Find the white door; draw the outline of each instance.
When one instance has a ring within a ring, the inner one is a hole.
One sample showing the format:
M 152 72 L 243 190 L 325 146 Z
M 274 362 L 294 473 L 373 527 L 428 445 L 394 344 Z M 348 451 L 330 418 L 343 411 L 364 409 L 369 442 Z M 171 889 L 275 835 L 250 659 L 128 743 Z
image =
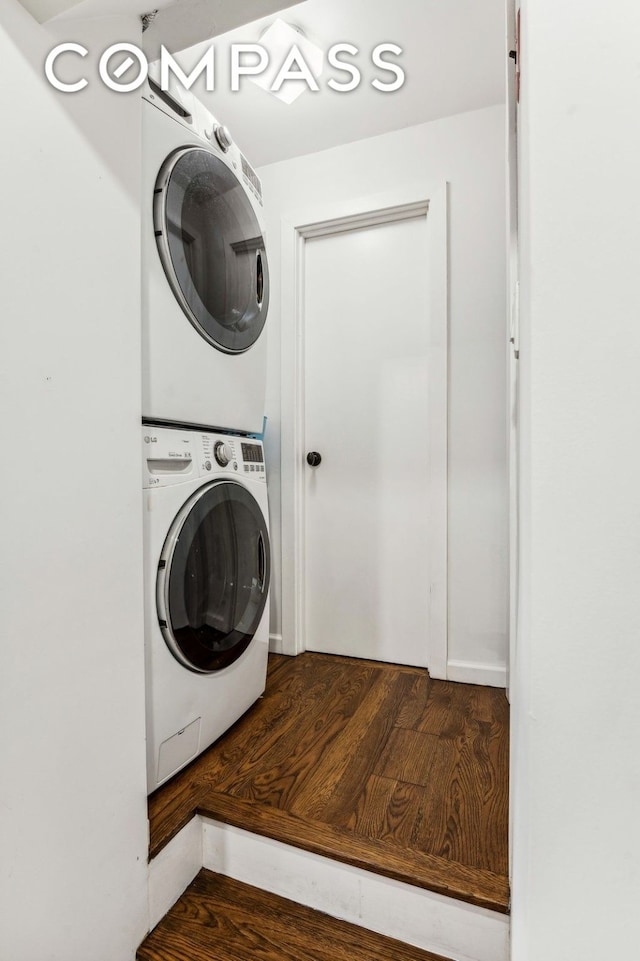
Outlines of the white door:
M 320 466 L 304 468 L 304 576 L 306 649 L 420 666 L 428 665 L 430 581 L 429 516 L 429 271 L 427 267 L 429 218 L 422 216 L 312 238 L 306 242 L 304 280 L 304 439 L 307 451 L 321 454 Z

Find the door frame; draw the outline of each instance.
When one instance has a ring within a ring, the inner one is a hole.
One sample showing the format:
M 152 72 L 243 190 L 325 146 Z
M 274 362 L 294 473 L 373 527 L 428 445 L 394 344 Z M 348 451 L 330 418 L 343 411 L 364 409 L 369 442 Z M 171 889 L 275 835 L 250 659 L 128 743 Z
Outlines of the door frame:
M 394 223 L 426 216 L 430 227 L 428 232 L 429 318 L 429 471 L 427 481 L 430 540 L 430 584 L 428 666 L 432 677 L 447 679 L 448 618 L 447 601 L 448 388 L 448 184 L 444 181 L 435 184 L 409 183 L 382 194 L 372 194 L 332 203 L 321 203 L 283 215 L 281 225 L 281 483 L 282 549 L 282 653 L 294 655 L 306 650 L 304 578 L 305 546 L 304 426 L 305 422 L 304 310 L 306 241 L 371 226 Z

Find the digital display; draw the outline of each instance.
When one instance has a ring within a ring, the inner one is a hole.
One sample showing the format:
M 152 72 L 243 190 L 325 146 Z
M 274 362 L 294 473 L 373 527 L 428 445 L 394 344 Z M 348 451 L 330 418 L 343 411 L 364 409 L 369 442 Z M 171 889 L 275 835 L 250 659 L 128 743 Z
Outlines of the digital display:
M 263 453 L 261 445 L 243 443 L 241 444 L 242 452 L 242 457 L 245 462 L 252 463 L 263 463 Z

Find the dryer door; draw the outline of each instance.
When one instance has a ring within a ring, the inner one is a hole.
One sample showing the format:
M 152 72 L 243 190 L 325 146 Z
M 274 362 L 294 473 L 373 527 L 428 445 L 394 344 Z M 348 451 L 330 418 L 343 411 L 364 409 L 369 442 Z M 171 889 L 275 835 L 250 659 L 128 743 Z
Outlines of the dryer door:
M 269 298 L 269 279 L 264 240 L 255 212 L 244 188 L 229 167 L 212 152 L 201 148 L 184 148 L 170 156 L 160 172 L 156 186 L 154 208 L 155 231 L 160 255 L 166 275 L 183 310 L 198 332 L 215 347 L 230 353 L 244 352 L 256 342 L 265 324 Z
M 217 481 L 203 488 L 187 502 L 172 526 L 163 549 L 158 569 L 157 598 L 159 620 L 166 642 L 176 658 L 193 671 L 208 673 L 222 669 L 237 659 L 249 645 L 259 625 L 266 603 L 270 578 L 270 552 L 268 532 L 264 516 L 256 500 L 244 486 L 232 481 Z

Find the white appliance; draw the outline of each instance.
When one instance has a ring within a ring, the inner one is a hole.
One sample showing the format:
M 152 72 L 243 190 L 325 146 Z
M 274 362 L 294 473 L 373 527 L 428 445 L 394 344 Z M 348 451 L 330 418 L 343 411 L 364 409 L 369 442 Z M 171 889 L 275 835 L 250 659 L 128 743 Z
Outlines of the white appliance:
M 260 180 L 227 132 L 198 100 L 186 91 L 165 93 L 150 78 L 143 97 L 143 223 L 142 253 L 143 419 L 147 422 L 196 425 L 252 433 L 260 433 L 264 411 L 266 376 L 266 339 L 264 332 L 269 300 L 269 278 L 265 244 Z
M 270 566 L 266 478 L 262 442 L 253 438 L 143 426 L 144 565 L 148 791 L 153 791 L 218 738 L 255 702 L 265 689 L 268 651 L 268 598 Z

